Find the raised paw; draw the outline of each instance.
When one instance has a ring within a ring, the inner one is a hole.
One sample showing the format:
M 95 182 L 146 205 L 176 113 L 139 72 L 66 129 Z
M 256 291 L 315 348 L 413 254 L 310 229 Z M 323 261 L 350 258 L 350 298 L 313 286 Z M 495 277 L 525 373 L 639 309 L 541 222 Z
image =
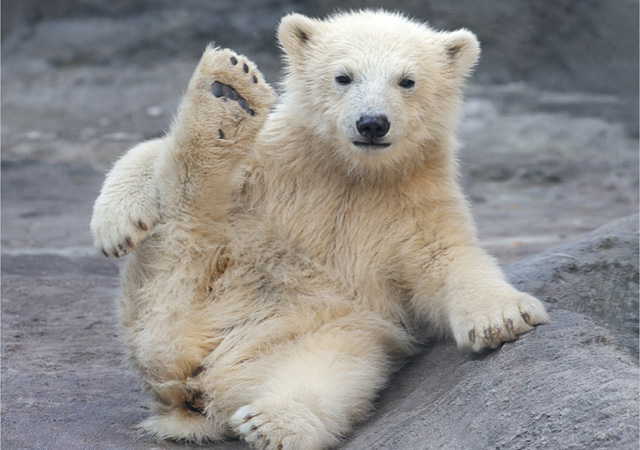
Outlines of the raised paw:
M 326 431 L 324 424 L 305 406 L 299 402 L 289 401 L 262 401 L 240 408 L 229 420 L 229 424 L 237 435 L 256 449 L 263 450 L 318 450 L 327 448 L 331 440 Z
M 451 319 L 453 334 L 458 346 L 462 348 L 470 348 L 476 352 L 480 352 L 488 348 L 495 349 L 504 342 L 515 340 L 520 335 L 533 329 L 535 325 L 548 323 L 548 317 L 544 307 L 537 299 L 529 295 L 518 291 L 508 286 L 502 293 L 491 298 L 484 299 L 467 306 L 464 310 L 458 311 Z
M 188 129 L 192 136 L 196 133 L 200 138 L 209 139 L 215 146 L 228 146 L 254 137 L 262 126 L 275 99 L 275 95 L 272 89 L 264 80 L 263 76 L 252 62 L 228 49 L 219 49 L 209 46 L 205 51 L 188 87 L 179 115 L 178 124 L 173 129 Z

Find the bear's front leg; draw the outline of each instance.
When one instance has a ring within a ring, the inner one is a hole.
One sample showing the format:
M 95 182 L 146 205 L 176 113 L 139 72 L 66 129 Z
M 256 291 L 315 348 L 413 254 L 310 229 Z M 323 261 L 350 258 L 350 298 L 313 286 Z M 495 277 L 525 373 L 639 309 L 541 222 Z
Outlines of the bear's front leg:
M 193 75 L 167 138 L 167 151 L 163 153 L 156 167 L 155 177 L 158 181 L 163 217 L 168 218 L 186 214 L 191 221 L 194 215 L 224 215 L 229 205 L 230 195 L 238 181 L 238 165 L 249 156 L 257 134 L 264 124 L 275 96 L 255 66 L 245 58 L 227 49 L 221 50 L 209 46 L 204 53 Z
M 480 248 L 471 245 L 448 248 L 430 267 L 440 264 L 438 271 L 425 273 L 419 283 L 418 293 L 414 299 L 417 308 L 441 329 L 450 331 L 459 348 L 468 348 L 479 353 L 489 348 L 495 349 L 504 342 L 515 340 L 520 335 L 532 330 L 535 325 L 548 323 L 548 316 L 542 303 L 531 295 L 518 291 L 505 280 L 502 272 L 493 259 Z
M 237 435 L 258 450 L 324 450 L 334 447 L 353 425 L 367 418 L 376 394 L 383 387 L 394 367 L 393 358 L 390 354 L 396 350 L 398 332 L 393 325 L 361 312 L 326 324 L 315 332 L 299 337 L 288 345 L 283 345 L 279 351 L 261 357 L 260 395 L 250 403 L 238 408 L 229 420 L 229 424 Z
M 106 256 L 120 257 L 138 246 L 156 224 L 160 214 L 160 208 L 156 181 L 154 177 L 154 168 L 157 157 L 165 145 L 164 140 L 156 139 L 138 144 L 127 152 L 113 167 L 106 178 L 99 196 L 94 205 L 90 227 L 96 249 Z
M 476 266 L 476 257 L 470 257 L 451 274 L 447 284 L 446 291 L 449 326 L 458 346 L 462 348 L 470 348 L 477 352 L 490 348 L 495 349 L 504 342 L 517 339 L 519 335 L 532 330 L 536 325 L 548 323 L 548 316 L 542 303 L 531 295 L 519 291 L 505 281 L 501 272 L 487 256 L 485 266 Z M 482 257 L 479 257 L 477 263 L 481 263 Z

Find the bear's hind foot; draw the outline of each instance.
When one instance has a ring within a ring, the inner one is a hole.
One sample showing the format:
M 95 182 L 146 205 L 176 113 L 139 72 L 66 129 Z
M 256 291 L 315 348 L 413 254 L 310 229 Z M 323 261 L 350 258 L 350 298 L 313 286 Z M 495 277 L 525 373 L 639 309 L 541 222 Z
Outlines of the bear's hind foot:
M 324 424 L 310 409 L 300 402 L 289 400 L 265 399 L 240 408 L 229 420 L 230 425 L 240 438 L 259 450 L 319 450 L 324 449 L 335 443 L 336 438 L 329 434 Z
M 200 140 L 204 139 L 208 141 L 199 143 L 202 150 L 210 150 L 211 146 L 216 147 L 226 147 L 252 140 L 264 123 L 270 108 L 275 100 L 275 94 L 253 63 L 244 57 L 228 49 L 219 49 L 209 46 L 205 51 L 189 85 L 177 122 L 174 126 L 172 132 L 186 131 L 185 141 L 192 145 L 194 137 Z

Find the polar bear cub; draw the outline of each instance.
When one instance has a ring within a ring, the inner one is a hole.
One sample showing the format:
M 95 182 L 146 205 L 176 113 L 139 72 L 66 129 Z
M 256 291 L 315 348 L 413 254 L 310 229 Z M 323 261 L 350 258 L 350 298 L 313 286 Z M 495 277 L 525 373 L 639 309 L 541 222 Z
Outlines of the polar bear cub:
M 509 285 L 494 260 L 478 247 L 472 218 L 457 180 L 455 129 L 461 101 L 461 87 L 479 55 L 479 43 L 470 31 L 439 32 L 399 14 L 374 10 L 338 14 L 321 21 L 293 13 L 282 19 L 277 35 L 285 53 L 286 75 L 278 101 L 253 63 L 231 51 L 207 47 L 195 72 L 168 135 L 133 147 L 110 171 L 95 205 L 91 227 L 96 247 L 108 257 L 131 253 L 123 283 L 120 318 L 131 361 L 157 402 L 153 415 L 141 425 L 159 437 L 200 442 L 239 437 L 259 449 L 324 449 L 336 445 L 354 424 L 365 419 L 375 397 L 402 360 L 415 351 L 416 329 L 425 325 L 452 336 L 460 347 L 481 351 L 514 339 L 549 319 L 541 302 Z

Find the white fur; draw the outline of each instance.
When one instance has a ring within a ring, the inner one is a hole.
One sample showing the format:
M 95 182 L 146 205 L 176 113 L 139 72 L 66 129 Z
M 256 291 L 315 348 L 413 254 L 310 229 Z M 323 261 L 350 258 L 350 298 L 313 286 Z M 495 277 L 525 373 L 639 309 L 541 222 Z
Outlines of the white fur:
M 365 11 L 335 15 L 323 22 L 294 14 L 283 18 L 277 34 L 286 54 L 286 76 L 280 101 L 269 114 L 274 95 L 250 61 L 227 50 L 206 49 L 167 137 L 135 147 L 113 168 L 96 203 L 92 225 L 96 247 L 119 256 L 123 246 L 136 247 L 127 266 L 120 317 L 132 362 L 159 403 L 156 414 L 142 425 L 159 436 L 200 441 L 221 439 L 232 433 L 261 449 L 323 449 L 335 445 L 354 423 L 365 419 L 376 395 L 402 360 L 414 350 L 414 331 L 424 323 L 453 337 L 460 346 L 478 351 L 495 347 L 548 320 L 542 304 L 508 285 L 493 259 L 477 246 L 473 222 L 457 180 L 455 125 L 461 100 L 460 87 L 480 53 L 476 39 L 469 31 L 438 32 L 395 13 Z M 373 151 L 355 146 L 355 123 L 362 114 L 385 114 L 391 122 L 386 148 Z M 211 96 L 211 84 L 214 80 L 233 86 L 256 112 L 252 117 L 236 103 Z M 336 83 L 335 75 L 347 73 L 353 80 L 347 87 Z M 416 83 L 408 90 L 397 84 L 408 76 Z
M 126 154 L 116 163 L 105 181 L 105 187 L 94 206 L 94 212 L 91 223 L 91 230 L 97 250 L 108 255 L 119 257 L 139 245 L 148 232 L 157 222 L 159 218 L 159 203 L 156 180 L 153 174 L 153 163 L 164 144 L 162 140 L 152 140 L 140 144 Z

